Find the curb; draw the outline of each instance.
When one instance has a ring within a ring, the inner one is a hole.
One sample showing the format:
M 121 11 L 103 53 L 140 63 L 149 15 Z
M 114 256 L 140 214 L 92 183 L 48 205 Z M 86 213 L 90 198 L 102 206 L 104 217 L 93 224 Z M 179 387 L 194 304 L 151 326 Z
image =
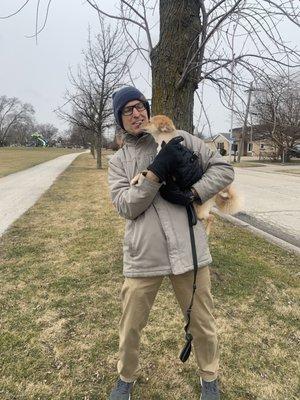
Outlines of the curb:
M 217 215 L 221 218 L 229 222 L 234 225 L 238 226 L 247 230 L 258 236 L 259 236 L 272 243 L 282 248 L 287 251 L 292 252 L 299 256 L 300 256 L 300 248 L 283 240 L 278 238 L 243 221 L 235 217 L 230 215 L 226 215 L 222 213 L 217 210 L 211 210 L 212 213 Z

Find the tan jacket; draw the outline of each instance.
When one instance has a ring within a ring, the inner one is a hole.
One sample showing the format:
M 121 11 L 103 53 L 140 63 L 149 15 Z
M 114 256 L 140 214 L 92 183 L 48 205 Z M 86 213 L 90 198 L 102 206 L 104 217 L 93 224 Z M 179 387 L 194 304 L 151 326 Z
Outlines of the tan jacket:
M 142 176 L 137 185 L 130 186 L 130 180 L 149 165 L 156 155 L 157 145 L 150 134 L 144 134 L 140 138 L 126 133 L 124 146 L 110 158 L 108 174 L 112 201 L 119 214 L 126 219 L 126 223 L 123 250 L 123 272 L 126 277 L 139 277 L 177 274 L 181 274 L 193 269 L 193 263 L 186 207 L 167 202 L 160 196 L 159 189 L 161 185 Z M 184 131 L 178 131 L 178 135 L 185 137 L 182 143 L 198 155 L 204 172 L 202 179 L 193 185 L 203 202 L 210 198 L 232 182 L 234 177 L 233 168 L 223 160 L 220 155 L 211 151 L 202 140 Z M 198 267 L 206 266 L 212 261 L 208 246 L 204 225 L 199 221 L 194 227 L 197 251 Z

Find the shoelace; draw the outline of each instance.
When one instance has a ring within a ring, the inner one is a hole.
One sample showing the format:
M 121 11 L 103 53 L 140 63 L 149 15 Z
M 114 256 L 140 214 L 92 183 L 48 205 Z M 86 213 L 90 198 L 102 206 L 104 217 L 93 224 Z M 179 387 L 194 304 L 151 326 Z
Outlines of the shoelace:
M 119 380 L 117 384 L 117 390 L 122 394 L 127 394 L 130 389 L 132 384 L 130 383 L 125 382 L 121 380 Z

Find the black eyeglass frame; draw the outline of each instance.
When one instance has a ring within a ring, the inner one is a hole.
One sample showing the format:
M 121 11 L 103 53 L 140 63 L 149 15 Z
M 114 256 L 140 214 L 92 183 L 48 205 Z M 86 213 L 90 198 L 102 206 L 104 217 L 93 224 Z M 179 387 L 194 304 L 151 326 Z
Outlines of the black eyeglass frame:
M 123 108 L 122 112 L 121 112 L 123 116 L 128 116 L 132 115 L 134 107 L 138 111 L 144 111 L 146 108 L 146 102 L 141 101 L 132 106 L 128 106 Z M 127 113 L 126 110 L 126 109 L 129 109 Z

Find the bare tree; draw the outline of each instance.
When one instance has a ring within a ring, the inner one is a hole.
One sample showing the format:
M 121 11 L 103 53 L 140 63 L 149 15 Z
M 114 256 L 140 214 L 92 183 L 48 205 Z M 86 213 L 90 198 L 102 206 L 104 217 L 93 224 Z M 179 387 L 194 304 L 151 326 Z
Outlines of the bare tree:
M 7 137 L 6 142 L 7 145 L 18 145 L 25 146 L 31 139 L 31 135 L 35 130 L 35 122 L 32 115 L 27 115 L 21 120 L 13 124 Z
M 235 99 L 244 103 L 242 91 L 249 87 L 249 82 L 268 75 L 282 73 L 285 67 L 292 68 L 299 65 L 299 51 L 292 46 L 288 45 L 281 28 L 284 24 L 291 23 L 295 29 L 299 28 L 300 5 L 299 0 L 188 0 L 118 0 L 118 7 L 113 13 L 104 9 L 100 1 L 87 0 L 88 4 L 104 17 L 120 21 L 132 53 L 136 53 L 147 62 L 152 72 L 152 109 L 154 114 L 164 113 L 173 118 L 177 127 L 193 132 L 194 93 L 205 89 L 206 85 L 212 85 L 218 90 L 222 104 L 229 108 L 234 108 L 232 91 L 235 91 Z M 46 15 L 41 26 L 36 22 L 35 37 L 44 28 L 48 15 L 48 11 L 51 0 L 48 0 Z M 155 39 L 157 21 L 153 19 L 158 7 L 159 38 L 156 44 Z M 24 1 L 23 8 L 28 1 Z M 200 103 L 202 108 L 206 104 Z M 207 114 L 203 112 L 205 119 Z
M 46 123 L 42 124 L 36 124 L 35 127 L 35 131 L 42 135 L 45 140 L 49 141 L 57 135 L 58 131 L 58 129 L 53 125 L 49 123 Z
M 64 106 L 59 109 L 58 114 L 67 121 L 78 126 L 85 132 L 93 132 L 97 158 L 97 168 L 101 168 L 101 156 L 102 138 L 104 130 L 113 125 L 113 112 L 111 102 L 113 92 L 119 88 L 125 81 L 126 75 L 128 68 L 127 64 L 128 58 L 126 52 L 126 46 L 121 37 L 120 29 L 116 28 L 114 30 L 110 27 L 105 27 L 104 23 L 100 18 L 100 33 L 96 37 L 95 43 L 92 43 L 90 36 L 88 42 L 88 49 L 84 53 L 84 66 L 79 68 L 76 76 L 70 71 L 70 80 L 73 90 L 66 93 L 66 100 L 72 107 L 72 111 L 68 112 Z
M 26 124 L 26 122 L 31 121 L 31 117 L 33 116 L 34 112 L 33 106 L 27 103 L 22 103 L 18 98 L 14 97 L 9 97 L 5 96 L 0 96 L 0 148 L 8 144 L 10 134 L 13 132 L 16 127 L 22 124 Z
M 255 120 L 263 134 L 263 138 L 269 139 L 278 150 L 278 155 L 280 155 L 283 161 L 289 161 L 289 151 L 300 138 L 300 85 L 299 78 L 292 78 L 288 75 L 284 75 L 270 78 L 266 81 L 261 83 L 254 93 L 254 100 L 252 106 L 253 111 L 255 115 Z
M 147 60 L 152 70 L 152 104 L 153 114 L 166 113 L 173 118 L 177 126 L 192 132 L 193 120 L 194 92 L 202 89 L 204 83 L 209 83 L 218 89 L 222 102 L 226 107 L 230 107 L 229 99 L 232 89 L 232 75 L 234 79 L 237 98 L 244 99 L 238 89 L 248 88 L 248 82 L 255 77 L 282 70 L 286 65 L 292 67 L 299 64 L 299 52 L 286 44 L 280 29 L 281 24 L 285 21 L 292 23 L 298 29 L 300 25 L 299 18 L 299 0 L 255 0 L 251 1 L 241 0 L 212 0 L 208 1 L 188 0 L 159 0 L 159 15 L 160 33 L 158 42 L 154 47 L 149 19 L 158 1 L 142 0 L 119 0 L 119 13 L 111 14 L 95 1 L 87 0 L 90 5 L 100 13 L 109 18 L 123 21 L 124 32 L 131 44 L 135 45 L 135 50 Z M 133 28 L 137 29 L 136 35 Z
M 94 148 L 94 133 L 90 131 L 88 131 L 77 124 L 70 124 L 69 135 L 69 143 L 72 145 L 78 146 L 86 148 L 86 149 L 90 147 L 91 148 L 91 152 L 95 159 Z

